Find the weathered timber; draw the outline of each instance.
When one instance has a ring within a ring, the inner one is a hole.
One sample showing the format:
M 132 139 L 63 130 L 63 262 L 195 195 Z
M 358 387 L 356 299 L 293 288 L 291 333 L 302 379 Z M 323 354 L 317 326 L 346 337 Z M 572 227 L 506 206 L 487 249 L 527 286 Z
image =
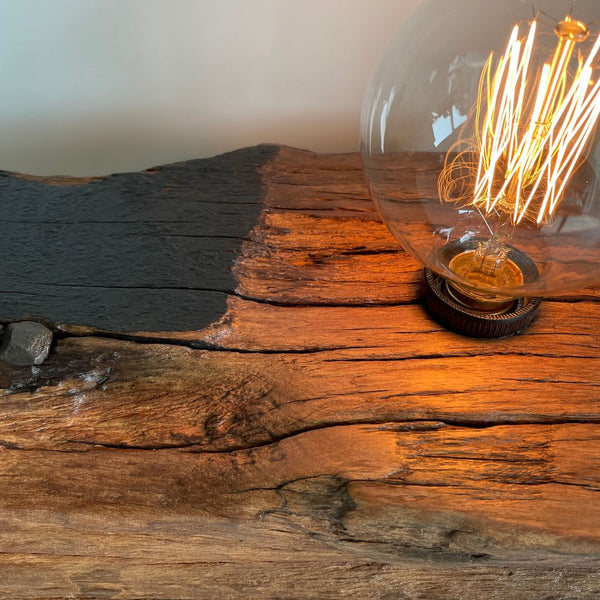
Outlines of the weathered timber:
M 45 364 L 29 368 L 0 365 L 0 598 L 421 599 L 592 599 L 600 597 L 600 316 L 597 288 L 545 301 L 535 324 L 519 337 L 497 340 L 471 340 L 445 331 L 425 315 L 418 300 L 420 267 L 395 244 L 369 201 L 357 155 L 316 155 L 283 147 L 261 146 L 206 160 L 161 167 L 148 172 L 82 180 L 4 175 L 0 180 L 4 201 L 0 214 L 3 252 L 11 258 L 0 281 L 0 322 L 34 316 L 55 329 L 56 343 Z M 436 167 L 424 158 L 415 167 L 425 170 Z
M 88 325 L 113 331 L 143 329 L 183 330 L 203 327 L 225 313 L 227 296 L 237 286 L 231 268 L 242 244 L 256 224 L 261 212 L 263 194 L 259 168 L 277 152 L 275 147 L 264 145 L 245 152 L 207 160 L 195 160 L 156 168 L 140 173 L 119 174 L 104 178 L 82 179 L 45 179 L 0 174 L 0 192 L 4 201 L 0 206 L 0 253 L 4 259 L 0 275 L 0 314 L 7 319 L 24 315 L 77 325 Z

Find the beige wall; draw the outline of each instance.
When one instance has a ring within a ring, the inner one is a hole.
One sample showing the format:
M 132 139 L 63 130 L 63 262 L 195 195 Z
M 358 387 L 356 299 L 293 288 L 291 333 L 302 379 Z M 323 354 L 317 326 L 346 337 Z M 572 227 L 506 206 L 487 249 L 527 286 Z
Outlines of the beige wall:
M 278 142 L 320 151 L 352 151 L 357 148 L 359 111 L 363 90 L 371 70 L 398 25 L 417 0 L 0 0 L 2 19 L 0 38 L 0 67 L 3 75 L 0 99 L 0 168 L 40 174 L 95 174 L 138 169 L 182 159 L 205 156 L 260 142 Z

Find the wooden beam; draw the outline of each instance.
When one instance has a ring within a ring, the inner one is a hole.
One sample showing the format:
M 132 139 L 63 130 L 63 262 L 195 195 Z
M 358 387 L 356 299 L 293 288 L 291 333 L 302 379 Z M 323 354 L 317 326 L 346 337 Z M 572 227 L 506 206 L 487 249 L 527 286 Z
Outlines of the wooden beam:
M 269 145 L 139 173 L 76 182 L 5 174 L 0 180 L 5 200 L 0 219 L 5 247 L 13 262 L 1 278 L 0 317 L 5 322 L 32 315 L 53 326 L 57 339 L 49 358 L 41 367 L 0 367 L 0 598 L 340 598 L 465 599 L 597 598 L 600 594 L 600 357 L 598 289 L 546 301 L 536 321 L 522 336 L 498 340 L 473 340 L 443 330 L 422 311 L 418 295 L 421 267 L 394 242 L 370 205 L 357 155 L 320 155 Z

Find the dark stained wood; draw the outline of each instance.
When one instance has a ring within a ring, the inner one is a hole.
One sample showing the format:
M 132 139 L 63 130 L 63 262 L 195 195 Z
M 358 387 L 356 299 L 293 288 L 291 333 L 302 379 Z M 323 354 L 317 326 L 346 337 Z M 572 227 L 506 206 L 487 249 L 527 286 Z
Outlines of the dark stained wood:
M 189 240 L 147 266 L 160 289 L 149 288 L 147 300 L 134 294 L 142 275 L 130 264 L 114 275 L 125 298 L 135 298 L 145 316 L 137 320 L 135 303 L 108 315 L 118 304 L 109 289 L 110 270 L 89 271 L 88 287 L 98 280 L 97 303 L 90 306 L 48 273 L 44 285 L 23 275 L 18 299 L 7 294 L 0 302 L 0 315 L 5 322 L 23 316 L 35 305 L 15 301 L 36 293 L 36 315 L 56 328 L 57 340 L 48 361 L 34 369 L 0 365 L 0 598 L 320 599 L 349 598 L 397 600 L 510 599 L 594 599 L 600 597 L 600 316 L 597 288 L 546 301 L 534 325 L 519 337 L 499 340 L 471 340 L 443 330 L 425 315 L 418 301 L 420 267 L 398 247 L 378 218 L 368 198 L 357 155 L 320 155 L 269 145 L 138 174 L 76 182 L 4 175 L 5 205 L 17 202 L 21 232 L 30 224 L 42 241 L 67 230 L 72 244 L 85 218 L 112 201 L 113 223 L 97 215 L 111 243 L 101 253 L 117 267 L 116 254 L 125 250 L 134 220 L 138 232 L 153 222 L 152 206 L 165 212 L 174 193 L 179 233 Z M 246 198 L 249 214 L 236 204 L 236 247 L 223 253 L 211 241 L 210 228 L 228 227 L 224 213 L 200 226 L 195 198 Z M 178 301 L 179 293 L 195 276 L 196 243 L 207 245 L 218 259 L 200 261 L 198 274 L 223 296 L 221 308 Z M 154 226 L 144 232 L 153 248 L 165 247 L 171 231 Z M 83 257 L 94 258 L 93 230 L 86 230 Z M 50 208 L 47 229 L 38 213 L 46 198 Z M 164 175 L 178 191 L 165 193 Z M 5 211 L 1 227 L 12 226 Z M 20 256 L 25 266 L 32 253 Z
M 236 286 L 232 266 L 242 244 L 256 224 L 262 209 L 262 186 L 259 167 L 278 151 L 275 147 L 267 145 L 213 159 L 195 160 L 156 168 L 140 173 L 120 174 L 93 179 L 37 178 L 0 173 L 0 193 L 5 200 L 0 207 L 0 251 L 4 265 L 0 273 L 0 315 L 6 319 L 29 317 L 113 331 L 126 331 L 147 329 L 184 330 L 203 327 L 222 316 L 226 309 L 226 297 Z

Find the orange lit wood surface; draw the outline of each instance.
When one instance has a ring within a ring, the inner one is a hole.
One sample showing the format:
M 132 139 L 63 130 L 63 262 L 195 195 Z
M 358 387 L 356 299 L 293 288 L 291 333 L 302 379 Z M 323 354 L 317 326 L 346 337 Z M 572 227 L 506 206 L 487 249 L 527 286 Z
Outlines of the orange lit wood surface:
M 261 212 L 231 268 L 236 282 L 221 317 L 199 330 L 114 331 L 92 323 L 53 323 L 60 335 L 47 362 L 38 369 L 0 367 L 0 598 L 312 599 L 591 599 L 600 597 L 600 315 L 597 289 L 544 303 L 534 326 L 518 337 L 493 341 L 472 340 L 444 331 L 424 314 L 418 302 L 420 267 L 398 247 L 372 209 L 357 155 L 319 155 L 278 147 L 259 165 Z M 238 167 L 256 148 L 223 157 L 210 185 L 226 185 L 228 159 Z M 64 180 L 40 180 L 48 189 L 65 184 Z

